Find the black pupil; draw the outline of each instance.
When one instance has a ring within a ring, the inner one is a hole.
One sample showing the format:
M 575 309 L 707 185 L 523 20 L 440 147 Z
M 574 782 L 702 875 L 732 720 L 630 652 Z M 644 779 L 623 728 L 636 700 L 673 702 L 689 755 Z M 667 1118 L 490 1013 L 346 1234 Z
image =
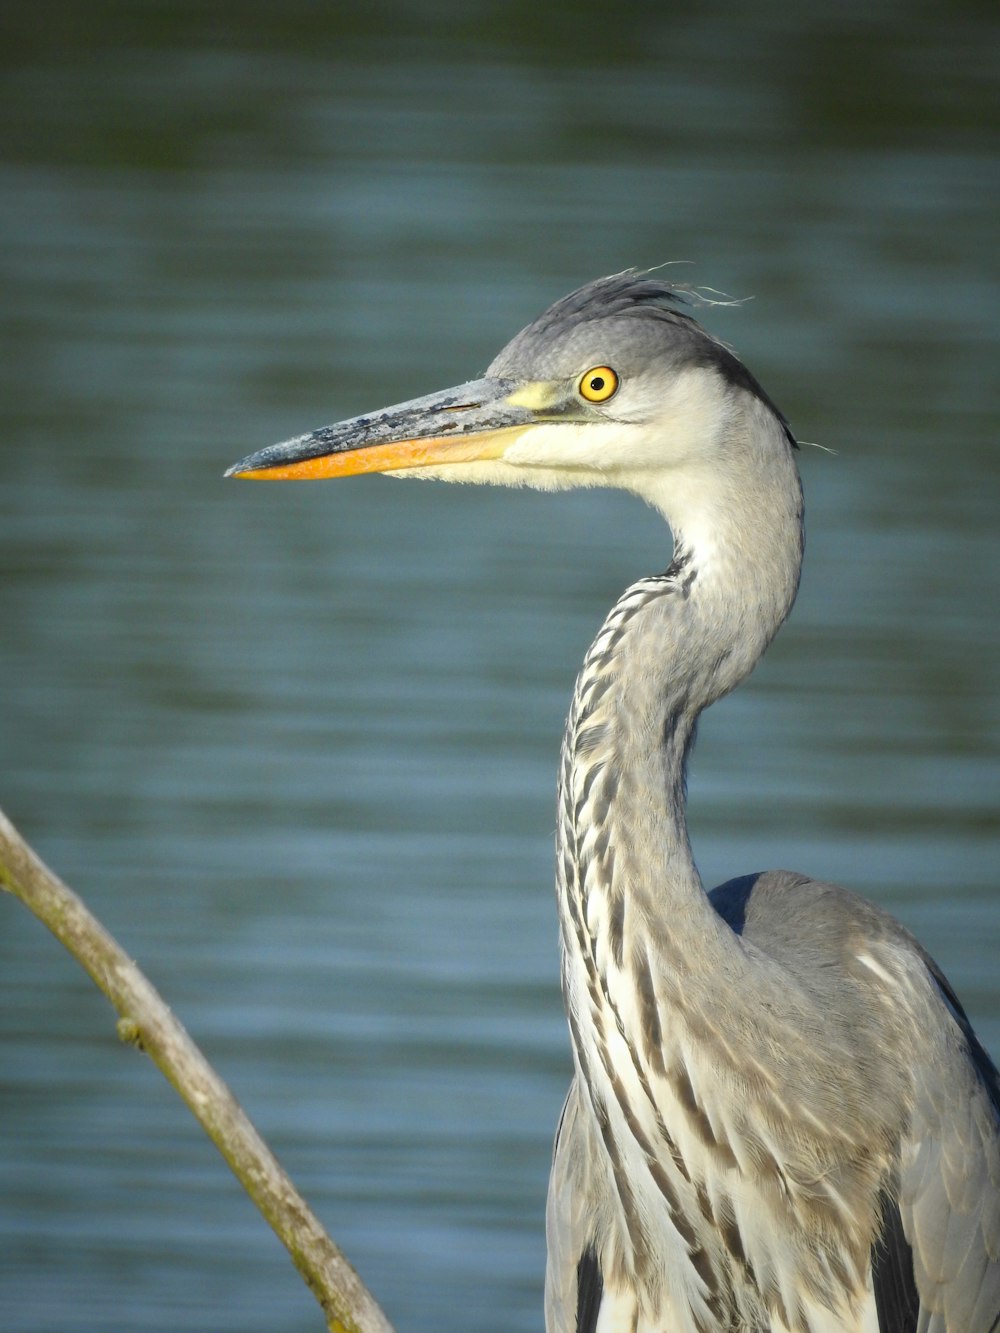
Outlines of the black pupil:
M 601 376 L 593 376 L 590 382 L 590 386 L 593 392 L 600 392 L 605 386 L 605 379 Z

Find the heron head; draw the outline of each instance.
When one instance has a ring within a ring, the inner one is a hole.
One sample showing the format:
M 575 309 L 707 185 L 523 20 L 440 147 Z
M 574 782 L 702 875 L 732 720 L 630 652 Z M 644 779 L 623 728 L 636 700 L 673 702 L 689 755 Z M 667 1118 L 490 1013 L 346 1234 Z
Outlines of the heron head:
M 264 449 L 236 463 L 225 475 L 265 479 L 311 479 L 371 472 L 550 489 L 605 485 L 651 494 L 650 478 L 707 460 L 749 395 L 785 423 L 743 364 L 684 311 L 685 295 L 652 276 L 631 271 L 594 281 L 558 301 L 512 339 L 478 380 L 326 427 Z

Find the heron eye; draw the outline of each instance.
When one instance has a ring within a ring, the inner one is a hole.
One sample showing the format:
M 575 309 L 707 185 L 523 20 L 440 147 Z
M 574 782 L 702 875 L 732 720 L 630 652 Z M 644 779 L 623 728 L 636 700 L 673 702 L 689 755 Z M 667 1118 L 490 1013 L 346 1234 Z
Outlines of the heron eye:
M 616 392 L 619 386 L 619 378 L 616 372 L 609 366 L 598 366 L 587 371 L 582 377 L 578 386 L 579 393 L 585 400 L 595 403 L 603 403 L 610 399 Z

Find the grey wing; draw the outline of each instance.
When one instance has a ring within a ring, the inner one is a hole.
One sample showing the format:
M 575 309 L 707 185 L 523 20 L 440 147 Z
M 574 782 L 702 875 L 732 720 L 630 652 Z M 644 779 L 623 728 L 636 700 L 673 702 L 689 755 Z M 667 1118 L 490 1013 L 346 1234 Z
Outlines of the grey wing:
M 581 1137 L 586 1133 L 579 1112 L 579 1082 L 574 1079 L 565 1103 L 556 1136 L 546 1215 L 547 1255 L 545 1302 L 545 1333 L 595 1333 L 603 1295 L 603 1280 L 594 1245 L 594 1209 L 587 1197 L 586 1177 L 581 1177 L 581 1169 L 590 1159 Z
M 898 1210 L 912 1253 L 913 1274 L 920 1301 L 915 1333 L 996 1333 L 1000 1328 L 1000 1085 L 995 1067 L 978 1041 L 952 989 L 932 960 L 922 955 L 935 987 L 930 1002 L 938 1011 L 932 1041 L 913 1055 L 915 1107 L 902 1146 Z
M 842 890 L 782 871 L 730 880 L 709 895 L 716 909 L 733 930 L 793 962 L 807 925 L 821 930 L 829 943 L 839 925 L 854 923 L 870 945 L 885 945 L 883 981 L 897 993 L 884 992 L 881 998 L 906 1007 L 912 1020 L 910 1051 L 887 1050 L 886 1058 L 906 1058 L 913 1077 L 913 1104 L 900 1138 L 900 1168 L 897 1194 L 885 1201 L 882 1231 L 872 1249 L 872 1279 L 880 1333 L 1000 1333 L 1000 1080 L 945 976 L 916 940 L 887 914 Z

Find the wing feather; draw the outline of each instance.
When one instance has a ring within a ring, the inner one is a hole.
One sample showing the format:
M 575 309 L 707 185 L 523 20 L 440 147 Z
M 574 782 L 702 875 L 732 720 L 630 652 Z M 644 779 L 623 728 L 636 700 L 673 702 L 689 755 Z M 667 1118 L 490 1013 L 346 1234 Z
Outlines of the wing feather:
M 873 1249 L 872 1262 L 872 1279 L 879 1324 L 879 1333 L 911 1333 L 915 1329 L 920 1303 L 914 1280 L 911 1249 L 904 1233 L 898 1206 L 890 1202 L 885 1209 L 882 1233 Z
M 916 1329 L 934 1333 L 996 1333 L 1000 1324 L 1000 1080 L 947 980 L 930 958 L 920 953 L 931 983 L 926 992 L 927 1016 L 921 1025 L 925 1039 L 913 1058 L 914 1106 L 902 1146 L 899 1201 L 902 1225 L 912 1249 L 914 1275 L 922 1309 Z
M 580 1185 L 580 1169 L 589 1160 L 582 1136 L 578 1105 L 579 1086 L 575 1078 L 564 1105 L 556 1135 L 546 1217 L 547 1256 L 545 1306 L 547 1333 L 597 1333 L 604 1292 L 603 1277 L 594 1244 L 594 1217 Z

